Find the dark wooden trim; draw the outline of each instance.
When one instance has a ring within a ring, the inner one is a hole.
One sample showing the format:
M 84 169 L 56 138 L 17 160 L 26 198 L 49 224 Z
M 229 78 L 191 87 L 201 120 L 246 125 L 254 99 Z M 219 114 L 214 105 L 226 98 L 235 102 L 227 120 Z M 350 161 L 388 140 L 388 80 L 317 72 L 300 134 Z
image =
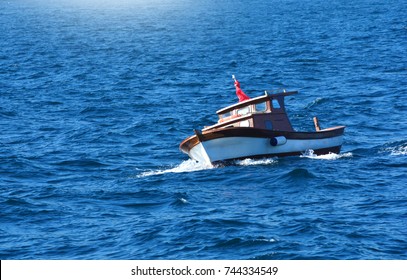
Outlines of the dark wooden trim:
M 195 135 L 188 138 L 181 142 L 180 147 L 179 145 L 180 150 L 187 154 L 191 149 L 200 143 L 200 142 L 197 136 Z
M 194 129 L 194 132 L 196 136 L 198 139 L 198 141 L 202 142 L 205 141 L 203 137 L 202 132 L 197 129 Z

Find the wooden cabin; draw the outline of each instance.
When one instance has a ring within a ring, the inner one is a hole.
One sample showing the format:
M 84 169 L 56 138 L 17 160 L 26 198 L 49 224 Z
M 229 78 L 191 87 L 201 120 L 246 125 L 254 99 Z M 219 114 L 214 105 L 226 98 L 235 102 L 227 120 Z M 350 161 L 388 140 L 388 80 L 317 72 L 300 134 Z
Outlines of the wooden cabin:
M 203 131 L 206 131 L 214 129 L 229 127 L 248 127 L 271 130 L 278 131 L 294 131 L 286 113 L 284 101 L 284 97 L 298 93 L 296 90 L 291 92 L 281 92 L 273 94 L 267 93 L 267 92 L 262 96 L 243 101 L 224 108 L 216 112 L 219 118 L 218 123 L 214 125 L 204 128 Z

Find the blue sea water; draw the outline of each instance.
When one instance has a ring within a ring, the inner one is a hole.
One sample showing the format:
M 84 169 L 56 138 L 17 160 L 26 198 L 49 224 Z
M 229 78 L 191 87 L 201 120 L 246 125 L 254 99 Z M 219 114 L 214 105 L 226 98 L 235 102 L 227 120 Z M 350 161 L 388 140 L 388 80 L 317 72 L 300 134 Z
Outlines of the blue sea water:
M 320 0 L 234 0 L 68 1 L 0 0 L 0 259 L 407 259 L 407 3 L 403 0 L 324 1 Z M 180 152 L 177 145 L 194 130 L 216 122 L 215 111 L 237 101 L 231 74 L 236 74 L 244 91 L 252 97 L 262 94 L 264 90 L 283 88 L 301 91 L 298 95 L 287 98 L 287 109 L 296 130 L 313 130 L 312 116 L 318 116 L 322 127 L 345 125 L 345 141 L 340 155 L 315 156 L 311 153 L 296 157 L 238 161 L 232 166 L 210 168 L 196 163 Z

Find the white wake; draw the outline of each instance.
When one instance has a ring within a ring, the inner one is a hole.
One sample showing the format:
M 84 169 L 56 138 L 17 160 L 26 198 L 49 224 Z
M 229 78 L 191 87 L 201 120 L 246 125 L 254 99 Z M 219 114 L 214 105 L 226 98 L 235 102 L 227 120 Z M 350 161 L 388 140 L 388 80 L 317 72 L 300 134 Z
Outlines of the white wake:
M 215 167 L 211 165 L 202 164 L 190 159 L 187 160 L 182 162 L 178 165 L 174 167 L 165 169 L 152 170 L 143 172 L 138 175 L 137 174 L 137 178 L 152 176 L 165 174 L 170 173 L 176 173 L 193 172 L 197 171 L 211 169 Z
M 253 159 L 247 158 L 249 159 L 239 160 L 235 161 L 235 164 L 243 166 L 247 166 L 262 165 L 268 165 L 272 164 L 277 163 L 277 159 L 270 158 L 262 159 Z
M 312 159 L 327 160 L 336 160 L 342 158 L 346 158 L 351 157 L 354 155 L 350 152 L 341 154 L 330 153 L 323 155 L 316 155 L 313 150 L 308 150 L 303 154 L 299 157 L 303 157 Z
M 390 151 L 390 155 L 395 156 L 402 156 L 407 155 L 407 145 L 403 146 L 402 145 L 397 147 L 388 148 L 387 151 Z

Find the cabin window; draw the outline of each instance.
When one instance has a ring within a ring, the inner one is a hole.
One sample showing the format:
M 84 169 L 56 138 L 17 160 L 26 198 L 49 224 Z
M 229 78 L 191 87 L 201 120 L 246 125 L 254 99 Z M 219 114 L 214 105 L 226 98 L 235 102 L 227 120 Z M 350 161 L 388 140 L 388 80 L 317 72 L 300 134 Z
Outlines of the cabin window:
M 266 129 L 272 130 L 273 129 L 272 124 L 273 123 L 269 120 L 267 120 L 266 119 L 265 124 Z
M 259 112 L 263 112 L 267 110 L 266 102 L 262 102 L 262 103 L 255 104 L 255 110 Z
M 239 125 L 241 127 L 250 127 L 250 123 L 249 120 L 244 120 L 246 121 L 241 121 Z
M 221 115 L 221 118 L 226 118 L 230 116 L 231 116 L 231 111 L 227 112 Z
M 238 110 L 237 113 L 239 115 L 245 115 L 249 113 L 250 112 L 250 108 L 247 106 L 248 107 L 244 107 Z
M 282 108 L 281 107 L 279 101 L 277 99 L 273 99 L 272 102 L 273 108 L 278 109 Z

